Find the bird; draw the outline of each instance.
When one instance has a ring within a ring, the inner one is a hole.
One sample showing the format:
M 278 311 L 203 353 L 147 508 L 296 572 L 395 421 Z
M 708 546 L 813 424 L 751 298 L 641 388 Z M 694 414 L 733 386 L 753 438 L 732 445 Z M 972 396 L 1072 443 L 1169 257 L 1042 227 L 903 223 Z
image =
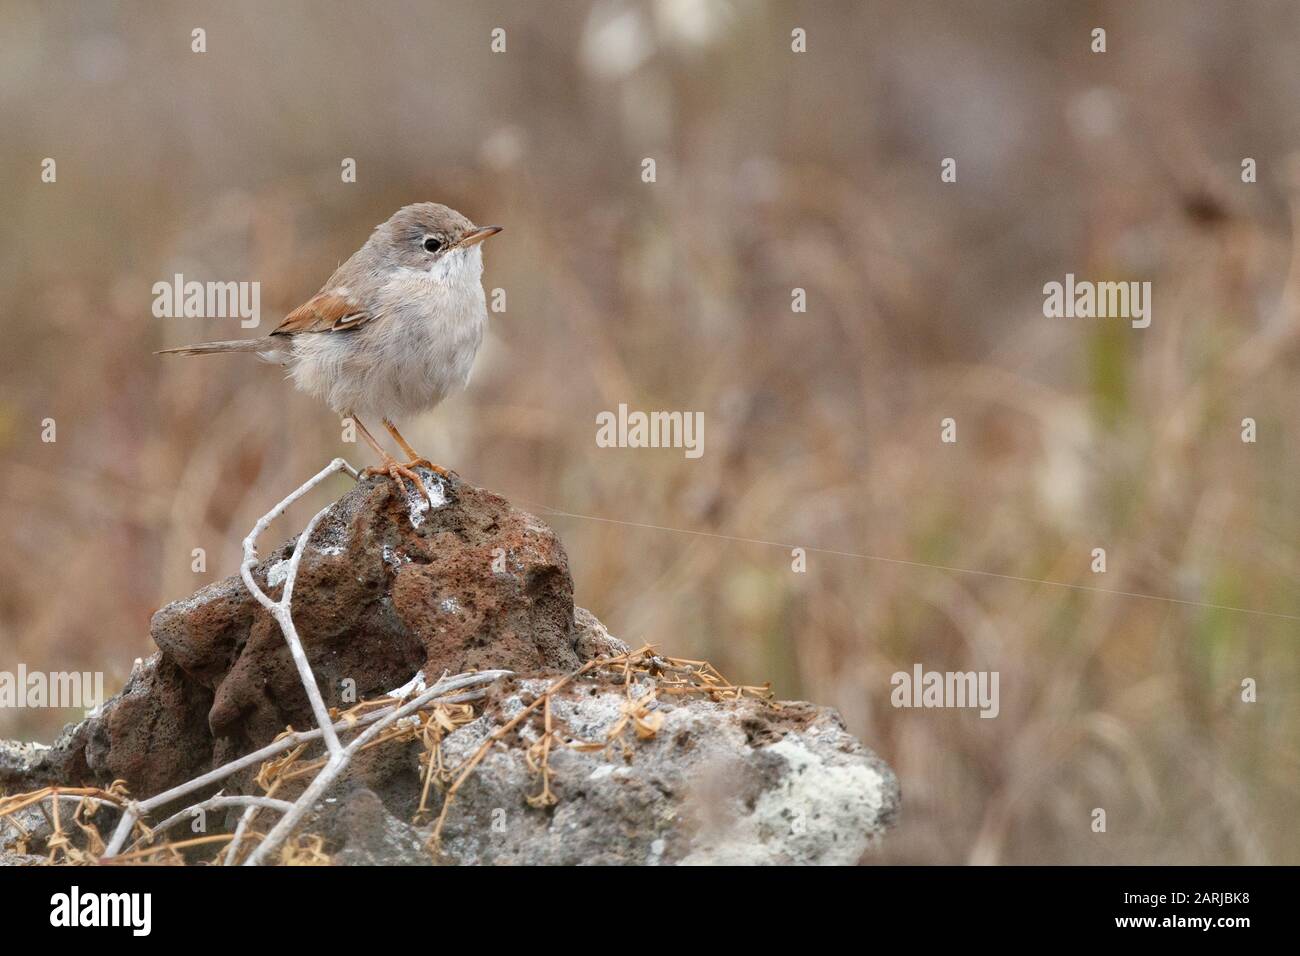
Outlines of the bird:
M 399 432 L 394 421 L 432 409 L 448 395 L 466 386 L 487 325 L 486 299 L 482 285 L 482 242 L 502 231 L 501 225 L 478 226 L 450 207 L 429 201 L 404 206 L 376 228 L 357 252 L 341 264 L 315 295 L 289 313 L 270 334 L 257 338 L 208 342 L 160 350 L 154 354 L 196 355 L 251 352 L 263 360 L 283 365 L 297 389 L 326 403 L 335 412 L 353 421 L 381 462 L 364 470 L 363 476 L 385 474 L 399 485 L 408 479 L 423 497 L 433 501 L 416 468 L 422 467 L 447 479 L 451 472 L 420 455 Z M 361 416 L 380 421 L 410 460 L 401 462 L 387 452 L 366 427 Z

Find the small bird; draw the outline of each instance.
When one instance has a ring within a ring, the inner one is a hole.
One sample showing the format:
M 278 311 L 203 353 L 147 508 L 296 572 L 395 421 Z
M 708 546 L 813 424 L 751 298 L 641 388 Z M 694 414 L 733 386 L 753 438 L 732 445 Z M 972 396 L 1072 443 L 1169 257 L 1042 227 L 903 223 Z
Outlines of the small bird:
M 245 351 L 285 367 L 298 389 L 324 401 L 337 413 L 353 420 L 383 464 L 366 469 L 365 474 L 386 474 L 394 481 L 410 480 L 426 499 L 430 495 L 414 467 L 424 467 L 446 478 L 448 471 L 420 456 L 401 435 L 393 420 L 434 408 L 450 393 L 466 385 L 487 324 L 486 300 L 482 286 L 482 241 L 502 231 L 502 226 L 475 226 L 468 218 L 444 205 L 428 202 L 406 205 L 373 231 L 366 243 L 334 272 L 318 293 L 290 313 L 269 335 L 254 339 L 211 342 L 162 350 L 156 354 L 194 355 Z M 380 420 L 410 460 L 402 463 L 387 453 L 363 424 L 360 415 Z

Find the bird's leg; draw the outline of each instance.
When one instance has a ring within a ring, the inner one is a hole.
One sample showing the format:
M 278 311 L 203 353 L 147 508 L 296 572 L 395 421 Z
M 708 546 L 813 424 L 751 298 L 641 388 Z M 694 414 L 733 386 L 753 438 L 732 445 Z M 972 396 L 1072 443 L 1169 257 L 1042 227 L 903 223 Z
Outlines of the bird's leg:
M 380 474 L 386 475 L 401 486 L 404 478 L 410 480 L 421 495 L 433 505 L 433 499 L 420 477 L 409 464 L 405 465 L 398 462 L 383 449 L 356 415 L 349 415 L 356 424 L 366 441 L 381 459 L 381 465 L 369 467 L 363 470 L 362 476 L 367 477 Z
M 393 423 L 385 418 L 383 424 L 402 449 L 411 458 L 407 463 L 407 467 L 423 466 L 435 472 L 444 478 L 449 478 L 452 473 L 447 469 L 433 463 L 418 454 L 404 438 Z

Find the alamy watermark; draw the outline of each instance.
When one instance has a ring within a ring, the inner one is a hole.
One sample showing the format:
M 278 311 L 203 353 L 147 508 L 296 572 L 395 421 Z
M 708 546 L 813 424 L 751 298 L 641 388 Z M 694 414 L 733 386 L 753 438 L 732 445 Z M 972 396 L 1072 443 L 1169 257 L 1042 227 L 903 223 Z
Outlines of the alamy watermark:
M 617 412 L 603 411 L 596 415 L 596 445 L 602 448 L 682 448 L 687 459 L 699 459 L 704 451 L 704 412 L 656 411 L 651 412 L 629 411 L 626 403 L 620 403 Z
M 161 281 L 154 283 L 151 290 L 154 297 L 152 311 L 156 318 L 240 318 L 241 328 L 256 328 L 260 323 L 260 281 L 186 281 L 182 273 L 176 273 L 171 282 Z
M 50 897 L 51 910 L 49 920 L 51 926 L 68 928 L 83 927 L 116 927 L 129 928 L 135 937 L 150 936 L 152 895 L 148 892 L 81 892 L 79 885 L 72 885 L 68 893 L 57 893 Z
M 91 713 L 105 702 L 103 672 L 56 672 L 28 671 L 25 664 L 20 663 L 16 672 L 0 671 L 0 710 L 12 708 L 76 708 Z
M 1043 286 L 1044 297 L 1043 314 L 1049 318 L 1129 318 L 1133 328 L 1148 328 L 1152 319 L 1151 282 L 1094 282 L 1087 280 L 1076 281 L 1074 273 L 1067 273 L 1064 282 L 1052 281 Z
M 981 718 L 996 718 L 1000 710 L 999 693 L 999 671 L 940 672 L 924 670 L 922 664 L 916 663 L 911 673 L 900 671 L 893 674 L 890 681 L 894 689 L 891 693 L 891 703 L 896 708 L 944 708 L 948 709 L 979 708 Z

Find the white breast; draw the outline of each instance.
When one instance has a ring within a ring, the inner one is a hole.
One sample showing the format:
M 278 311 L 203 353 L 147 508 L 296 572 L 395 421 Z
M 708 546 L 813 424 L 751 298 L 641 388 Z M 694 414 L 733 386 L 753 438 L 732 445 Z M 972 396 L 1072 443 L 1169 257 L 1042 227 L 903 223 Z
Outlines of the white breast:
M 352 411 L 360 417 L 403 419 L 436 406 L 447 394 L 468 384 L 474 358 L 483 338 L 487 319 L 485 298 L 481 284 L 482 256 L 478 245 L 450 251 L 429 270 L 403 268 L 394 272 L 379 288 L 369 305 L 375 317 L 355 332 L 297 335 L 291 374 L 300 388 L 325 400 L 341 415 Z

